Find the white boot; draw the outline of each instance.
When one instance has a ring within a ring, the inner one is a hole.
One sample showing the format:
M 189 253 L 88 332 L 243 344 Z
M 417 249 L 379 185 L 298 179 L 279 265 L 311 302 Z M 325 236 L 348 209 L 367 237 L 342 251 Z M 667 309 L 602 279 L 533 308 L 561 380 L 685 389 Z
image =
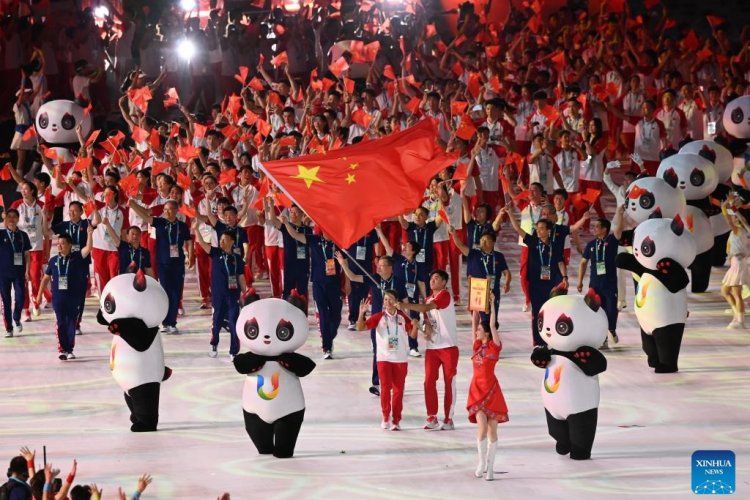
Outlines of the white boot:
M 493 471 L 496 449 L 497 445 L 497 441 L 489 443 L 487 451 L 486 460 L 486 464 L 487 468 L 486 471 L 485 480 L 489 481 L 494 480 L 494 471 Z
M 479 461 L 475 473 L 475 477 L 482 478 L 487 468 L 487 440 L 486 438 L 482 440 L 477 440 L 477 445 L 478 455 Z

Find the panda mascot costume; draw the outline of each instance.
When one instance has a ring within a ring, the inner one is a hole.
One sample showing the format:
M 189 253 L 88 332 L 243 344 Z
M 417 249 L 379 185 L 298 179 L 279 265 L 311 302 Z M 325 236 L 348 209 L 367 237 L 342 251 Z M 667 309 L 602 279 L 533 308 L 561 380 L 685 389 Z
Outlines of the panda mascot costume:
M 159 407 L 160 383 L 171 376 L 171 369 L 165 367 L 162 342 L 158 327 L 166 316 L 168 308 L 168 297 L 159 283 L 140 270 L 136 273 L 121 274 L 109 281 L 101 292 L 100 308 L 97 318 L 100 324 L 107 325 L 113 335 L 110 358 L 110 367 L 114 378 L 125 393 L 125 400 L 131 413 L 131 432 L 149 432 L 157 430 Z
M 53 100 L 41 105 L 35 117 L 35 127 L 38 137 L 51 148 L 55 150 L 58 164 L 74 163 L 76 154 L 80 146 L 76 131 L 76 127 L 80 124 L 82 137 L 86 138 L 91 131 L 92 125 L 91 116 L 78 103 L 68 100 Z M 47 173 L 52 178 L 51 189 L 53 195 L 57 196 L 61 190 L 54 181 L 53 175 L 48 170 L 46 166 L 42 166 L 42 171 Z
M 254 295 L 242 309 L 238 318 L 236 327 L 241 346 L 248 352 L 237 355 L 233 362 L 236 370 L 246 376 L 243 392 L 243 409 L 246 431 L 260 454 L 272 454 L 278 458 L 288 458 L 293 456 L 298 435 L 304 418 L 305 400 L 299 378 L 308 375 L 316 366 L 312 360 L 296 352 L 308 339 L 307 304 L 303 297 L 293 292 L 287 301 L 275 298 L 259 299 Z
M 541 308 L 538 319 L 540 336 L 547 342 L 547 347 L 536 347 L 531 356 L 532 363 L 545 370 L 541 391 L 549 433 L 555 439 L 557 454 L 564 455 L 570 453 L 570 459 L 585 460 L 590 458 L 596 431 L 600 393 L 598 375 L 606 370 L 607 362 L 603 354 L 594 347 L 602 344 L 607 337 L 608 323 L 606 314 L 602 308 L 600 297 L 590 288 L 585 297 L 561 295 L 549 299 Z
M 687 202 L 686 215 L 687 227 L 692 234 L 694 239 L 697 253 L 695 259 L 689 267 L 691 272 L 691 291 L 695 293 L 705 292 L 708 288 L 712 266 L 712 259 L 714 240 L 714 236 L 709 217 L 721 213 L 720 208 L 711 203 L 709 197 L 718 186 L 718 175 L 714 166 L 715 154 L 704 146 L 700 154 L 680 153 L 669 156 L 661 162 L 656 174 L 670 185 L 684 194 Z M 662 217 L 671 217 L 674 215 L 663 213 Z
M 718 186 L 710 196 L 711 202 L 720 204 L 726 199 L 731 189 L 730 183 L 733 167 L 733 161 L 731 153 L 728 149 L 716 142 L 708 140 L 695 140 L 687 143 L 680 148 L 679 153 L 699 154 L 703 151 L 709 151 L 715 155 L 714 165 L 718 176 Z M 711 210 L 712 214 L 709 219 L 714 239 L 712 255 L 712 265 L 716 267 L 724 266 L 726 262 L 726 251 L 727 243 L 731 229 L 721 211 Z M 672 217 L 668 213 L 664 217 Z
M 673 217 L 677 214 L 684 216 L 686 208 L 686 199 L 682 191 L 675 189 L 662 179 L 658 177 L 643 177 L 635 180 L 629 185 L 625 195 L 626 200 L 624 216 L 628 224 L 634 227 L 650 218 L 655 214 L 659 217 Z
M 641 331 L 642 347 L 647 356 L 649 366 L 655 369 L 655 373 L 672 373 L 678 371 L 678 358 L 687 314 L 687 287 L 689 280 L 685 268 L 694 260 L 696 252 L 693 235 L 685 229 L 682 219 L 678 214 L 674 219 L 660 218 L 649 219 L 636 227 L 634 235 L 633 254 L 619 254 L 616 259 L 616 266 L 640 276 L 635 299 L 635 312 Z

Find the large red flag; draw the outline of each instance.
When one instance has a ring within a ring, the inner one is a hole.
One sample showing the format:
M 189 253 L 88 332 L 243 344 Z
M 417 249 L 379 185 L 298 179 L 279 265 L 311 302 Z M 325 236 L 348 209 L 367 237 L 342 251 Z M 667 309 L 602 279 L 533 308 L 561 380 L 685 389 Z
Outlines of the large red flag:
M 402 214 L 419 206 L 430 179 L 453 162 L 457 156 L 444 153 L 435 141 L 438 132 L 431 120 L 422 120 L 419 124 L 384 138 L 330 151 L 322 155 L 313 155 L 264 163 L 261 167 L 274 182 L 322 228 L 338 246 L 347 248 L 385 218 Z

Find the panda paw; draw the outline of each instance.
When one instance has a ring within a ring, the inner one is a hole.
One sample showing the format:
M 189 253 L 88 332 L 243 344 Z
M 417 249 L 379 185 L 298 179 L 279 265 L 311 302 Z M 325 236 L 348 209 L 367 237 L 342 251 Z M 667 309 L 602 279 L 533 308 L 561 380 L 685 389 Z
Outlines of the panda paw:
M 541 368 L 546 368 L 551 360 L 551 353 L 549 349 L 545 347 L 536 347 L 530 357 L 531 360 L 534 365 Z
M 668 274 L 673 268 L 676 263 L 673 259 L 669 258 L 664 258 L 659 261 L 656 266 L 656 270 L 664 274 Z
M 574 352 L 573 356 L 578 362 L 583 363 L 587 363 L 592 355 L 592 351 L 591 348 L 584 346 L 585 347 L 580 347 Z

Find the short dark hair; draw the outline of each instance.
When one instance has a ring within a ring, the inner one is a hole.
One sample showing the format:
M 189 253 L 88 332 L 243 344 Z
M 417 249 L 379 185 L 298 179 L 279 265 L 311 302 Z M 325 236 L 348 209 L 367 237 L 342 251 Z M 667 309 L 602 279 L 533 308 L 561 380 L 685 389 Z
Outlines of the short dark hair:
M 553 196 L 555 195 L 559 195 L 563 197 L 566 201 L 568 198 L 568 194 L 566 190 L 561 188 L 560 188 L 553 190 Z
M 411 245 L 412 249 L 415 253 L 419 253 L 420 249 L 421 251 L 421 246 L 417 241 L 413 240 L 410 240 L 405 243 Z
M 230 204 L 230 205 L 224 208 L 223 212 L 225 213 L 228 211 L 233 212 L 235 215 L 239 213 L 238 212 L 237 208 Z
M 233 240 L 231 241 L 236 241 L 236 237 L 237 239 L 235 232 L 231 230 L 225 230 L 227 231 L 223 231 L 220 236 L 226 236 Z
M 611 229 L 611 222 L 608 220 L 603 218 L 599 218 L 598 221 L 603 228 L 607 230 L 607 233 L 609 233 Z
M 547 229 L 551 231 L 553 228 L 553 222 L 547 219 L 539 219 L 536 224 L 543 223 L 546 227 Z
M 58 235 L 58 239 L 60 240 L 64 240 L 68 243 L 72 245 L 72 239 L 70 235 L 66 233 L 63 233 Z
M 392 256 L 387 255 L 384 255 L 380 256 L 379 260 L 384 261 L 390 266 L 393 267 L 394 263 L 394 260 Z
M 69 203 L 69 208 L 73 206 L 78 206 L 82 211 L 83 209 L 83 205 L 81 202 L 74 200 Z
M 437 274 L 443 281 L 448 282 L 449 278 L 449 274 L 444 270 L 440 269 L 436 269 L 432 271 L 431 271 L 429 276 L 432 277 L 432 276 Z

